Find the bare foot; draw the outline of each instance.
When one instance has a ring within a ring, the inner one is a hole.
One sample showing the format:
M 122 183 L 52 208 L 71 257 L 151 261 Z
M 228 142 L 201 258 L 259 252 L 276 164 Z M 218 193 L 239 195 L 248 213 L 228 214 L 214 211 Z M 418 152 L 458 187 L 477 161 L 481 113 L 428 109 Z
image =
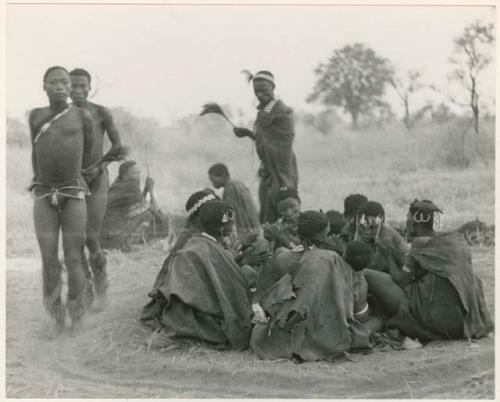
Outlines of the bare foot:
M 69 333 L 71 337 L 75 337 L 79 335 L 82 331 L 83 324 L 81 318 L 79 321 L 73 322 L 69 329 Z
M 97 295 L 93 305 L 92 306 L 90 310 L 90 311 L 95 312 L 101 312 L 105 310 L 107 308 L 108 304 L 107 295 L 105 294 L 100 294 L 102 295 Z

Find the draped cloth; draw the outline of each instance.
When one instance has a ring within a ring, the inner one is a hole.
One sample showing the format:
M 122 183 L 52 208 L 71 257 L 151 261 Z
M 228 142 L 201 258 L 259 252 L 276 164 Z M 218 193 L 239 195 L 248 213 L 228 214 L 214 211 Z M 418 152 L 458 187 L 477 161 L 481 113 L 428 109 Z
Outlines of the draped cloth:
M 361 349 L 370 347 L 369 332 L 354 316 L 353 270 L 336 253 L 328 250 L 312 249 L 304 252 L 297 263 L 277 282 L 261 300 L 261 305 L 270 318 L 268 323 L 255 325 L 252 335 L 251 346 L 258 356 L 265 359 L 296 358 L 306 361 L 331 360 L 351 349 Z
M 276 197 L 280 188 L 285 187 L 298 188 L 298 172 L 296 158 L 292 148 L 295 133 L 293 111 L 280 100 L 272 100 L 270 104 L 259 110 L 255 123 L 255 137 L 256 149 L 262 165 L 259 170 L 260 181 L 259 188 L 260 214 L 260 221 L 274 223 L 279 217 L 276 205 Z
M 229 179 L 224 187 L 224 190 L 222 199 L 231 205 L 235 214 L 236 229 L 237 229 L 239 239 L 243 246 L 247 246 L 251 244 L 256 240 L 260 233 L 260 223 L 258 213 L 249 189 L 240 181 Z
M 109 188 L 108 193 L 108 201 L 106 211 L 100 233 L 101 245 L 105 248 L 111 249 L 123 247 L 127 242 L 136 243 L 140 243 L 144 241 L 148 241 L 155 237 L 165 237 L 168 233 L 168 220 L 161 211 L 152 209 L 146 200 L 140 188 L 140 182 L 136 179 L 122 179 L 118 177 Z M 141 230 L 141 224 L 147 223 L 147 228 Z
M 251 331 L 252 311 L 250 289 L 241 268 L 237 265 L 230 253 L 219 243 L 202 235 L 193 235 L 181 250 L 176 251 L 169 262 L 164 283 L 157 291 L 157 321 L 175 338 L 182 340 L 193 340 L 205 342 L 209 345 L 227 347 L 237 349 L 244 349 L 248 347 Z
M 440 234 L 432 237 L 424 244 L 418 247 L 412 247 L 410 257 L 421 270 L 425 271 L 422 277 L 404 288 L 407 296 L 401 303 L 397 314 L 389 322 L 389 326 L 397 327 L 407 334 L 415 336 L 422 340 L 427 340 L 451 337 L 479 338 L 485 335 L 493 329 L 493 323 L 486 306 L 481 280 L 473 271 L 470 250 L 462 235 L 456 232 Z M 459 334 L 448 335 L 458 323 Z

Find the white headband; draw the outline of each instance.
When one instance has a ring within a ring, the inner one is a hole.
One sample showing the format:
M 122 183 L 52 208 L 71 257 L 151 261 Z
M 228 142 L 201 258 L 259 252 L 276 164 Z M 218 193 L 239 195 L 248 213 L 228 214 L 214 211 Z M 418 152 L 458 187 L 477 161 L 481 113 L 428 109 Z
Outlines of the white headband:
M 198 210 L 202 205 L 211 200 L 215 200 L 216 198 L 213 194 L 209 194 L 205 196 L 197 202 L 187 211 L 189 216 L 190 216 Z
M 265 73 L 258 73 L 253 76 L 252 80 L 259 79 L 263 79 L 268 81 L 274 84 L 275 84 L 274 78 L 270 75 Z

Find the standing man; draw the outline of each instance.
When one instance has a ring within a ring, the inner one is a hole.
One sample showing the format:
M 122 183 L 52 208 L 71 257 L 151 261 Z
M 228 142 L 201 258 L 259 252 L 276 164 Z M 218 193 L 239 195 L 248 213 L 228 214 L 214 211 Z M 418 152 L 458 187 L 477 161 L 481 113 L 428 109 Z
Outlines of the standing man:
M 233 130 L 237 137 L 248 137 L 255 141 L 256 147 L 261 163 L 258 173 L 260 178 L 259 190 L 260 212 L 260 222 L 274 223 L 279 217 L 276 198 L 280 189 L 289 188 L 298 188 L 298 173 L 296 159 L 292 146 L 295 134 L 293 112 L 280 100 L 275 99 L 274 93 L 275 83 L 273 74 L 268 71 L 260 71 L 254 75 L 249 74 L 249 79 L 252 81 L 255 95 L 259 101 L 257 117 L 254 126 L 254 131 L 238 127 Z
M 87 213 L 85 195 L 88 189 L 81 173 L 83 164 L 88 163 L 89 150 L 92 149 L 93 129 L 92 118 L 87 110 L 67 105 L 67 99 L 70 95 L 71 85 L 69 73 L 64 67 L 54 66 L 47 70 L 43 79 L 43 87 L 48 97 L 49 106 L 33 109 L 29 115 L 32 149 L 33 182 L 30 188 L 34 198 L 34 227 L 42 258 L 43 298 L 44 304 L 52 320 L 54 336 L 64 329 L 66 306 L 69 313 L 74 331 L 80 326 L 82 316 L 92 301 L 91 285 L 86 279 L 81 266 L 81 251 L 84 244 Z M 61 298 L 62 284 L 61 273 L 62 269 L 58 256 L 59 233 L 61 230 L 65 264 L 68 274 L 68 294 L 65 308 Z
M 83 175 L 89 186 L 90 193 L 87 197 L 87 209 L 88 217 L 86 239 L 86 244 L 89 251 L 89 264 L 92 272 L 95 290 L 97 298 L 97 309 L 104 309 L 106 302 L 106 292 L 108 285 L 106 270 L 106 257 L 100 245 L 99 239 L 100 231 L 106 209 L 109 183 L 109 177 L 106 163 L 95 165 L 103 156 L 103 144 L 104 134 L 107 134 L 113 150 L 121 146 L 120 136 L 116 128 L 111 114 L 108 109 L 100 105 L 88 101 L 88 95 L 91 88 L 91 76 L 86 70 L 78 68 L 70 72 L 72 88 L 71 97 L 75 105 L 89 111 L 92 117 L 94 129 L 93 147 L 86 151 Z M 82 260 L 86 262 L 83 249 L 82 251 Z M 91 276 L 87 265 L 86 269 L 87 275 Z

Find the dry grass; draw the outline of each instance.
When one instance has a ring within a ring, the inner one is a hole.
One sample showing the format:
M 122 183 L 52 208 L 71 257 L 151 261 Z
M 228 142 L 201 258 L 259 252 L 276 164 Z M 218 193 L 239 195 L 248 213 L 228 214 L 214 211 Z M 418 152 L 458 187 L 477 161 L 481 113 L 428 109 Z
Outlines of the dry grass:
M 465 133 L 464 148 L 458 139 L 462 135 L 459 121 L 447 125 L 425 124 L 410 131 L 398 124 L 377 128 L 354 131 L 342 126 L 333 127 L 328 135 L 321 134 L 298 117 L 295 146 L 299 167 L 299 187 L 304 209 L 332 209 L 343 210 L 343 199 L 349 194 L 359 192 L 383 204 L 389 221 L 402 222 L 409 203 L 415 198 L 430 198 L 445 210 L 441 227 L 445 230 L 455 228 L 469 220 L 477 218 L 488 224 L 494 223 L 494 122 L 483 122 L 483 134 Z M 120 110 L 115 116 L 123 137 L 123 142 L 132 148 L 131 158 L 137 160 L 145 172 L 145 143 L 149 144 L 149 164 L 154 178 L 160 205 L 171 214 L 183 214 L 185 201 L 193 191 L 209 186 L 207 168 L 214 163 L 222 162 L 227 164 L 233 177 L 243 181 L 251 188 L 256 202 L 258 180 L 256 176 L 259 160 L 249 139 L 237 139 L 219 116 L 189 117 L 170 127 L 160 127 L 152 120 L 138 119 Z M 27 148 L 10 145 L 7 150 L 7 249 L 10 254 L 33 253 L 36 248 L 32 227 L 31 207 L 32 203 L 28 194 L 23 190 L 31 177 L 30 152 Z M 467 168 L 457 168 L 452 165 L 465 155 Z M 111 169 L 112 178 L 116 173 L 116 163 Z

